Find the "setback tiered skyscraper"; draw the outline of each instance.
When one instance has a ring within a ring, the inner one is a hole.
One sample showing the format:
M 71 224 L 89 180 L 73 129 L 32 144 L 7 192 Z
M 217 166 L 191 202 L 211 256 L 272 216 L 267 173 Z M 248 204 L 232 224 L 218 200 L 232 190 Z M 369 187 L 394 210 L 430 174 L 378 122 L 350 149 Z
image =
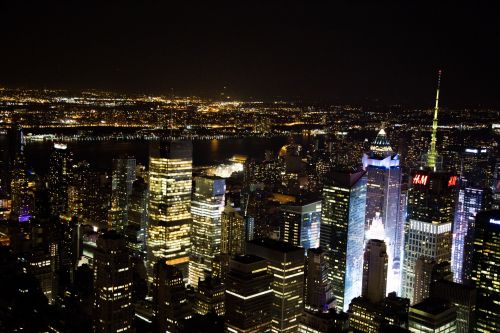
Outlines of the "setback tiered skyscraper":
M 132 192 L 132 187 L 133 183 L 136 179 L 136 160 L 133 158 L 122 158 L 118 159 L 113 159 L 112 182 L 111 207 L 109 214 L 109 227 L 123 233 L 128 223 L 128 208 L 130 196 Z
M 188 141 L 168 141 L 151 147 L 149 165 L 149 205 L 148 209 L 149 221 L 147 243 L 148 257 L 148 276 L 151 283 L 153 266 L 160 258 L 165 259 L 167 264 L 176 266 L 182 271 L 183 276 L 187 276 L 189 259 L 190 240 L 189 236 L 191 220 L 192 157 L 192 143 Z
M 371 146 L 369 154 L 364 154 L 362 160 L 364 169 L 366 170 L 367 184 L 365 230 L 369 229 L 375 219 L 380 218 L 384 228 L 385 235 L 383 239 L 386 243 L 388 259 L 387 284 L 387 292 L 400 291 L 401 269 L 402 244 L 404 224 L 400 217 L 401 174 L 401 170 L 399 156 L 394 153 L 387 138 L 385 131 L 381 129 Z
M 375 239 L 368 240 L 364 254 L 362 290 L 362 296 L 367 298 L 371 303 L 379 303 L 384 299 L 386 295 L 387 274 L 388 266 L 387 268 L 388 258 L 384 241 Z
M 339 311 L 347 311 L 349 304 L 353 298 L 361 295 L 363 267 L 364 235 L 366 192 L 366 177 L 364 171 L 354 172 L 334 172 L 332 178 L 332 184 L 324 186 L 323 193 L 320 244 L 325 251 L 325 255 L 329 268 L 329 278 L 336 303 L 335 307 Z
M 247 254 L 258 256 L 266 259 L 268 267 L 268 272 L 273 275 L 272 289 L 274 295 L 272 305 L 272 332 L 293 332 L 297 330 L 303 306 L 304 261 L 304 250 L 300 248 L 287 243 L 268 239 L 259 239 L 247 243 Z
M 196 288 L 199 281 L 204 279 L 206 275 L 211 275 L 214 257 L 220 253 L 221 239 L 221 215 L 224 208 L 225 194 L 225 180 L 217 177 L 195 177 L 195 189 L 191 206 L 191 211 L 193 220 L 192 224 L 190 237 L 191 241 L 191 249 L 189 267 L 189 284 Z

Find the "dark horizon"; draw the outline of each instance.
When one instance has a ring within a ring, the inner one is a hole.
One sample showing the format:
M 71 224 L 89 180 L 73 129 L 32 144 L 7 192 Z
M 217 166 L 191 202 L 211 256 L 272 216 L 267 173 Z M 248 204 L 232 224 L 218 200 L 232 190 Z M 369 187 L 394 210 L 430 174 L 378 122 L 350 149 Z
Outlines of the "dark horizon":
M 0 56 L 0 86 L 38 89 L 53 88 L 77 91 L 92 89 L 129 93 L 171 94 L 171 87 L 178 96 L 220 97 L 222 92 L 234 99 L 291 100 L 363 104 L 367 102 L 429 106 L 433 104 L 438 69 L 443 69 L 442 107 L 500 107 L 497 79 L 500 73 L 498 48 L 494 45 L 499 36 L 498 22 L 493 5 L 487 1 L 468 5 L 434 4 L 430 5 L 364 4 L 309 5 L 301 2 L 250 5 L 238 4 L 169 5 L 150 2 L 143 4 L 88 4 L 84 9 L 75 4 L 62 3 L 25 5 L 17 3 L 1 4 L 0 10 L 5 14 L 0 26 L 3 32 L 4 51 Z

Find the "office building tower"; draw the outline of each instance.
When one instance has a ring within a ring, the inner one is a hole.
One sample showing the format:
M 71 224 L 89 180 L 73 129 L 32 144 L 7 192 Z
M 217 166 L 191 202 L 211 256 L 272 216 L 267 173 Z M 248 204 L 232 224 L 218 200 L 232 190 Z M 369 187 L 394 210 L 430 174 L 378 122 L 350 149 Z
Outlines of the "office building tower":
M 456 333 L 470 333 L 473 329 L 475 321 L 476 301 L 477 291 L 475 287 L 461 284 L 445 280 L 440 280 L 435 282 L 432 282 L 431 287 L 430 297 L 444 299 L 453 305 L 457 311 L 456 328 Z
M 15 158 L 12 170 L 11 191 L 12 204 L 11 219 L 20 222 L 28 222 L 32 216 L 32 198 L 28 186 L 28 178 L 24 154 L 21 151 Z
M 350 304 L 348 313 L 349 315 L 349 327 L 356 332 L 387 332 L 381 327 L 388 325 L 404 328 L 408 328 L 408 321 L 409 301 L 405 299 L 396 296 L 396 293 L 392 292 L 388 296 L 378 303 L 374 303 L 364 296 L 354 298 Z
M 224 208 L 225 198 L 225 179 L 216 177 L 195 177 L 195 189 L 191 206 L 192 219 L 193 219 L 190 236 L 191 242 L 191 247 L 189 267 L 189 281 L 190 285 L 196 288 L 199 281 L 212 274 L 212 264 L 215 256 L 220 254 L 221 240 L 221 215 Z
M 364 171 L 354 172 L 334 172 L 332 178 L 332 184 L 326 185 L 323 190 L 322 212 L 320 234 L 320 245 L 326 251 L 325 255 L 329 268 L 329 278 L 338 311 L 347 311 L 350 301 L 355 297 L 361 295 L 363 266 L 364 236 L 366 192 L 366 177 Z
M 148 216 L 147 212 L 148 196 L 148 185 L 143 178 L 138 178 L 133 183 L 128 208 L 128 224 L 125 232 L 130 248 L 136 249 L 132 252 L 143 254 L 146 250 L 146 239 Z
M 419 258 L 424 257 L 435 260 L 438 264 L 444 261 L 451 262 L 452 227 L 455 205 L 457 176 L 446 172 L 436 171 L 416 170 L 411 173 L 411 186 L 408 191 L 408 207 L 405 240 L 405 245 L 402 286 L 402 296 L 410 299 L 414 305 L 413 296 L 415 289 L 415 281 L 416 263 Z
M 181 271 L 174 266 L 166 264 L 164 260 L 160 260 L 154 266 L 154 276 L 152 288 L 153 296 L 153 323 L 155 332 L 181 332 L 180 328 L 180 324 L 182 320 L 190 318 L 192 314 L 188 301 Z
M 307 310 L 314 312 L 327 312 L 334 301 L 334 299 L 330 282 L 328 278 L 328 268 L 326 260 L 325 251 L 320 248 L 312 249 L 307 250 L 307 255 L 305 269 L 304 307 Z
M 271 332 L 271 326 L 273 303 L 273 291 L 271 284 L 273 280 L 273 276 L 268 271 L 266 259 L 251 255 L 236 256 L 230 263 L 230 269 L 226 279 L 226 286 L 225 303 L 226 307 L 225 324 L 225 331 L 243 333 Z
M 48 186 L 51 214 L 57 216 L 61 214 L 66 214 L 68 209 L 68 187 L 72 164 L 72 155 L 66 144 L 55 143 L 50 157 L 49 164 Z
M 451 304 L 443 300 L 429 298 L 421 302 L 410 307 L 409 316 L 409 328 L 410 332 L 423 333 L 451 333 L 456 332 L 456 319 L 457 315 L 456 310 Z
M 307 252 L 307 249 L 319 247 L 319 239 L 321 215 L 321 201 L 310 201 L 299 204 L 287 205 L 281 206 L 282 225 L 281 230 L 281 239 L 286 242 L 296 246 L 302 246 Z
M 348 332 L 349 324 L 348 315 L 343 312 L 337 314 L 333 308 L 327 312 L 313 312 L 305 311 L 299 320 L 298 333 L 312 333 L 335 332 Z
M 452 275 L 450 263 L 446 261 L 444 261 L 437 263 L 435 259 L 423 256 L 416 260 L 415 269 L 415 274 L 413 299 L 414 303 L 418 303 L 429 297 L 432 283 L 443 280 L 448 281 L 452 281 Z
M 472 279 L 477 289 L 477 302 L 476 321 L 475 332 L 495 332 L 500 331 L 500 211 L 498 210 L 479 212 L 476 218 L 476 232 L 474 244 L 474 249 L 473 270 Z
M 134 316 L 134 312 L 132 304 L 132 274 L 129 256 L 126 244 L 125 239 L 115 231 L 109 231 L 99 236 L 97 240 L 97 248 L 94 253 L 94 305 L 93 320 L 94 332 L 133 332 L 132 324 Z
M 385 236 L 381 239 L 386 242 L 388 260 L 387 285 L 387 291 L 400 291 L 402 241 L 403 237 L 404 221 L 400 219 L 401 181 L 402 177 L 399 156 L 393 152 L 384 129 L 381 129 L 371 146 L 369 154 L 364 154 L 362 159 L 363 167 L 366 171 L 367 182 L 366 211 L 365 230 L 369 229 L 375 219 L 381 219 L 384 229 Z
M 159 143 L 151 148 L 149 166 L 149 184 L 148 223 L 147 247 L 148 277 L 152 281 L 152 270 L 154 263 L 163 258 L 171 265 L 177 266 L 181 269 L 183 276 L 187 277 L 189 258 L 190 241 L 189 236 L 191 220 L 192 159 L 192 143 L 188 141 L 171 141 Z
M 109 227 L 123 233 L 128 223 L 128 209 L 130 197 L 132 190 L 133 183 L 136 179 L 136 160 L 133 158 L 121 158 L 119 159 L 113 159 L 112 179 L 111 206 L 109 213 Z
M 452 268 L 455 282 L 460 283 L 470 283 L 472 271 L 473 243 L 474 239 L 475 223 L 476 214 L 480 211 L 486 209 L 488 205 L 487 195 L 488 197 L 488 189 L 470 185 L 467 179 L 461 177 L 460 181 L 458 197 L 454 221 L 453 232 L 452 255 Z
M 500 157 L 497 157 L 494 167 L 492 185 L 491 183 L 492 195 L 492 209 L 499 210 L 500 210 Z
M 384 241 L 375 239 L 368 240 L 364 254 L 362 290 L 362 296 L 366 298 L 373 303 L 379 303 L 385 298 L 386 293 L 388 262 L 388 257 Z
M 244 218 L 241 214 L 240 209 L 232 206 L 228 199 L 228 202 L 223 211 L 221 217 L 221 253 L 232 255 L 232 256 L 244 254 L 245 240 L 245 223 Z
M 286 243 L 269 239 L 259 239 L 247 243 L 247 253 L 266 259 L 268 264 L 268 270 L 273 276 L 272 288 L 274 295 L 272 305 L 272 332 L 292 332 L 297 330 L 298 322 L 303 306 L 304 255 L 304 249 Z
M 194 303 L 193 310 L 196 314 L 205 315 L 209 313 L 214 313 L 220 316 L 224 316 L 225 312 L 224 300 L 225 300 L 224 293 L 225 295 L 225 287 L 219 278 L 213 278 L 209 276 L 204 280 L 198 282 L 197 290 L 196 290 Z

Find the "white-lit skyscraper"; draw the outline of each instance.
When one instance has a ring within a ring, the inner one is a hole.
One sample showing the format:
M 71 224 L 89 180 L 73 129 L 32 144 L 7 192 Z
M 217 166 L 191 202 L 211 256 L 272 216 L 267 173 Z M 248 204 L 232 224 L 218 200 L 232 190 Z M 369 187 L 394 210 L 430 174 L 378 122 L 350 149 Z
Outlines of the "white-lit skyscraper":
M 387 292 L 397 291 L 395 292 L 400 293 L 401 267 L 402 243 L 404 224 L 400 218 L 401 172 L 399 157 L 393 152 L 385 132 L 382 128 L 370 148 L 370 153 L 364 154 L 362 160 L 363 166 L 366 171 L 367 182 L 366 211 L 365 230 L 369 230 L 375 218 L 380 218 L 384 227 L 385 236 L 382 240 L 386 241 L 388 260 L 387 285 Z
M 192 143 L 188 141 L 168 141 L 151 147 L 149 165 L 149 188 L 147 253 L 147 264 L 149 281 L 152 282 L 154 264 L 160 259 L 165 259 L 167 264 L 176 266 L 183 272 L 183 276 L 187 276 L 189 257 L 190 241 L 189 236 L 191 220 L 192 161 Z
M 363 267 L 364 238 L 366 192 L 366 176 L 364 171 L 354 172 L 333 172 L 332 183 L 324 187 L 323 192 L 320 244 L 325 251 L 325 255 L 329 268 L 329 278 L 338 311 L 347 311 L 349 304 L 353 298 L 361 295 Z
M 193 219 L 190 236 L 191 242 L 191 247 L 189 267 L 189 283 L 196 288 L 200 280 L 204 280 L 206 275 L 211 275 L 212 267 L 212 263 L 216 255 L 220 254 L 221 246 L 221 214 L 224 209 L 225 199 L 225 179 L 216 177 L 195 177 L 195 189 L 191 206 L 192 219 Z

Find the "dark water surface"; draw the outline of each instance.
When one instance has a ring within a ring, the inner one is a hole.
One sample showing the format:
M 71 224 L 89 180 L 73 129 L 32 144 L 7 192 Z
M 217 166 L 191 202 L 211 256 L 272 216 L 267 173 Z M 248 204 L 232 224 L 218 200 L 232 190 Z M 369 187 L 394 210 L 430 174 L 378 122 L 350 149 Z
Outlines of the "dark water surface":
M 236 154 L 246 155 L 251 158 L 260 159 L 264 158 L 265 150 L 271 150 L 277 154 L 280 148 L 289 141 L 289 137 L 274 137 L 270 138 L 248 138 L 213 140 L 193 140 L 193 162 L 194 166 L 200 166 L 217 164 Z M 112 159 L 122 156 L 134 156 L 140 164 L 147 165 L 148 161 L 149 143 L 145 142 L 133 141 L 129 142 L 123 141 L 96 141 L 94 142 L 80 142 L 68 143 L 68 148 L 72 150 L 75 160 L 87 160 L 96 169 L 102 171 L 111 170 Z M 41 175 L 47 173 L 50 154 L 53 143 L 47 142 L 29 142 L 25 148 L 25 152 L 28 166 Z M 293 140 L 297 143 L 306 144 L 312 141 L 312 137 L 306 136 L 296 136 Z

